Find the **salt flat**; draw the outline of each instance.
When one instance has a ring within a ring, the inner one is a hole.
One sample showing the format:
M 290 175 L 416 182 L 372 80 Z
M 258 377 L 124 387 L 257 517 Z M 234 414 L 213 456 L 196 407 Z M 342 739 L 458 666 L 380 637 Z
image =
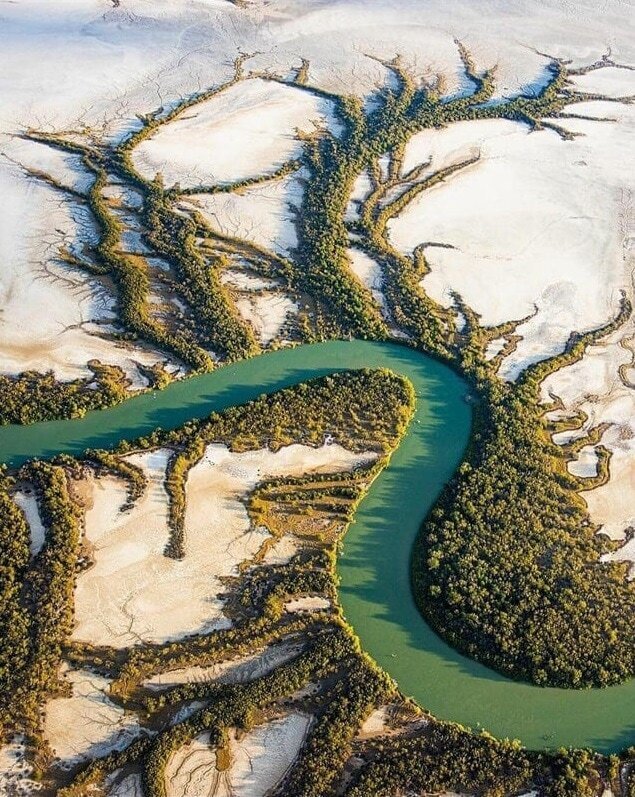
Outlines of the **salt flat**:
M 117 306 L 114 286 L 62 261 L 60 246 L 82 256 L 96 245 L 96 230 L 82 196 L 92 184 L 78 157 L 24 141 L 20 135 L 32 127 L 113 142 L 139 126 L 138 117 L 232 78 L 236 55 L 250 54 L 243 69 L 289 78 L 305 58 L 310 82 L 322 90 L 359 96 L 370 106 L 375 87 L 391 79 L 380 60 L 399 56 L 418 81 L 440 82 L 447 96 L 469 90 L 455 40 L 465 42 L 479 70 L 497 64 L 496 98 L 537 91 L 546 82 L 549 55 L 587 66 L 606 54 L 631 69 L 605 68 L 574 79 L 578 89 L 615 96 L 635 94 L 635 45 L 630 4 L 616 0 L 458 0 L 450 7 L 441 0 L 246 0 L 244 7 L 222 0 L 24 0 L 0 5 L 0 374 L 52 370 L 60 380 L 89 376 L 92 358 L 121 367 L 131 392 L 148 384 L 142 368 L 164 361 L 180 377 L 187 370 L 151 345 L 115 339 Z M 552 129 L 530 132 L 527 126 L 502 120 L 466 122 L 417 134 L 405 149 L 403 171 L 430 160 L 428 173 L 478 154 L 478 161 L 422 195 L 389 225 L 390 242 L 407 254 L 424 242 L 429 271 L 421 287 L 447 307 L 457 292 L 487 326 L 520 318 L 518 347 L 500 364 L 500 378 L 515 382 L 528 366 L 563 349 L 572 331 L 593 330 L 615 316 L 622 291 L 633 300 L 635 107 L 591 100 L 570 108 L 572 114 L 613 120 L 568 119 L 557 122 L 578 137 L 566 142 Z M 142 642 L 164 642 L 230 624 L 223 614 L 223 581 L 259 550 L 268 532 L 250 527 L 244 500 L 255 486 L 266 477 L 346 470 L 372 459 L 332 445 L 237 453 L 213 444 L 188 476 L 184 560 L 166 559 L 168 505 L 164 482 L 170 451 L 158 450 L 129 456 L 146 474 L 149 487 L 131 510 L 123 511 L 127 485 L 112 476 L 88 477 L 84 541 L 94 563 L 77 577 L 74 640 L 121 649 Z M 323 127 L 338 132 L 331 99 L 258 77 L 241 82 L 171 122 L 141 144 L 132 158 L 143 175 L 188 188 L 267 176 L 302 153 L 298 135 Z M 554 374 L 543 385 L 543 400 L 561 398 L 564 414 L 581 411 L 588 417 L 581 430 L 555 436 L 562 445 L 599 424 L 608 425 L 601 441 L 612 453 L 609 482 L 583 494 L 593 522 L 614 540 L 624 541 L 635 524 L 635 405 L 632 318 L 619 331 L 590 348 L 581 361 Z M 222 772 L 204 734 L 174 754 L 168 767 L 168 797 L 260 796 L 277 784 L 297 754 L 311 721 L 307 714 L 289 713 L 242 735 L 230 732 L 231 766 Z M 294 221 L 307 173 L 302 169 L 234 193 L 195 193 L 178 204 L 180 212 L 199 211 L 210 228 L 291 258 L 298 243 Z M 108 696 L 109 679 L 81 669 L 64 670 L 69 692 L 50 700 L 43 719 L 45 736 L 59 761 L 69 765 L 127 743 L 140 729 Z M 251 273 L 234 261 L 224 269 L 222 279 L 262 347 L 276 345 L 297 317 L 301 303 L 276 281 Z M 268 649 L 241 660 L 205 668 L 179 668 L 147 680 L 152 692 L 180 684 L 258 678 L 289 656 L 289 650 Z M 16 737 L 0 749 L 0 788 L 24 795 L 38 792 L 25 739 Z M 381 267 L 351 245 L 351 271 L 387 314 Z M 46 538 L 34 495 L 20 488 L 15 497 L 31 528 L 31 553 L 36 556 Z M 105 786 L 110 797 L 137 797 L 143 793 L 139 775 L 125 773 Z M 284 564 L 298 549 L 297 540 L 286 535 L 267 551 L 265 563 Z M 593 476 L 598 459 L 589 445 L 568 466 L 573 474 Z M 285 603 L 290 615 L 326 608 L 323 598 L 305 597 Z M 132 223 L 120 242 L 125 251 L 148 251 L 140 229 Z M 138 209 L 139 196 L 110 185 L 104 195 Z M 382 731 L 386 718 L 380 709 L 365 721 L 364 734 Z M 634 539 L 607 558 L 635 560 Z M 371 188 L 367 174 L 357 180 L 352 198 L 363 199 Z M 59 190 L 26 172 L 44 172 L 71 191 Z M 166 299 L 154 289 L 149 300 L 156 308 Z M 166 261 L 154 258 L 149 266 L 166 271 Z M 345 218 L 353 221 L 358 207 L 352 201 Z
M 137 167 L 145 177 L 151 179 L 160 171 L 168 186 L 177 182 L 184 188 L 240 181 L 274 171 L 286 162 L 300 155 L 301 146 L 295 135 L 296 129 L 311 129 L 312 123 L 324 125 L 329 111 L 328 103 L 298 89 L 263 80 L 254 79 L 230 87 L 161 128 L 158 133 L 142 142 L 135 151 L 134 158 Z
M 230 767 L 219 771 L 215 750 L 209 747 L 209 734 L 203 734 L 177 752 L 166 767 L 167 797 L 231 797 L 236 794 L 245 797 L 264 797 L 282 778 L 297 755 L 311 718 L 296 712 L 286 716 L 256 728 L 244 735 L 231 734 L 229 744 Z
M 56 757 L 56 764 L 62 768 L 68 768 L 81 761 L 105 755 L 113 750 L 125 748 L 140 732 L 138 721 L 134 715 L 127 713 L 108 698 L 109 681 L 91 672 L 76 670 L 65 670 L 63 678 L 70 690 L 70 695 L 53 699 L 47 704 L 44 725 L 44 734 Z
M 229 622 L 222 612 L 223 601 L 217 594 L 223 591 L 221 577 L 235 575 L 239 564 L 253 557 L 269 534 L 264 528 L 252 529 L 245 504 L 249 492 L 265 478 L 347 470 L 377 458 L 373 453 L 355 454 L 335 444 L 315 448 L 299 445 L 287 446 L 274 453 L 266 449 L 233 454 L 224 444 L 210 444 L 202 460 L 191 469 L 186 485 L 185 556 L 179 561 L 163 556 L 169 540 L 167 495 L 163 484 L 170 451 L 160 450 L 130 456 L 130 462 L 143 468 L 150 485 L 130 512 L 119 511 L 126 499 L 125 484 L 109 476 L 91 482 L 91 505 L 86 514 L 86 540 L 91 547 L 94 564 L 78 578 L 75 600 L 76 624 L 73 639 L 122 647 L 143 641 L 160 642 L 227 626 Z

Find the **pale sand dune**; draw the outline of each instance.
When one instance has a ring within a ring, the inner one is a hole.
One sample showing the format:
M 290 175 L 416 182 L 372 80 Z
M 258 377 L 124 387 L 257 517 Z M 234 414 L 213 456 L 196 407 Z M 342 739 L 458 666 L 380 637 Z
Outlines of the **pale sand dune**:
M 169 537 L 167 522 L 167 496 L 163 484 L 169 451 L 159 450 L 130 457 L 130 461 L 142 467 L 149 480 L 149 487 L 131 511 L 122 514 L 119 509 L 126 501 L 126 485 L 121 481 L 107 476 L 92 482 L 92 506 L 86 513 L 86 539 L 94 548 L 93 557 L 96 564 L 78 578 L 76 594 L 76 626 L 73 637 L 77 639 L 123 647 L 140 640 L 161 641 L 180 636 L 194 630 L 228 625 L 221 615 L 219 602 L 208 600 L 214 593 L 214 583 L 209 581 L 200 596 L 201 582 L 194 586 L 188 576 L 190 563 L 199 574 L 199 579 L 205 579 L 205 568 L 195 562 L 177 561 L 163 556 Z M 209 555 L 204 564 L 209 566 Z
M 40 143 L 24 139 L 13 139 L 10 144 L 8 159 L 16 164 L 21 164 L 36 172 L 43 172 L 64 186 L 85 194 L 93 182 L 93 176 L 84 169 L 79 155 L 52 148 Z
M 194 700 L 184 704 L 176 710 L 176 711 L 172 716 L 170 722 L 171 725 L 176 725 L 188 719 L 195 714 L 206 705 L 206 700 Z
M 358 279 L 371 293 L 373 297 L 381 309 L 385 316 L 387 312 L 387 306 L 385 297 L 383 291 L 383 278 L 380 266 L 370 257 L 364 252 L 352 246 L 347 253 L 350 259 L 350 268 Z
M 60 245 L 79 252 L 84 245 L 95 245 L 95 234 L 85 209 L 74 203 L 63 203 L 55 190 L 47 185 L 27 180 L 16 167 L 0 160 L 0 196 L 11 196 L 10 203 L 0 216 L 0 254 L 3 264 L 0 282 L 0 373 L 14 374 L 26 370 L 53 371 L 58 378 L 66 380 L 91 375 L 86 363 L 92 359 L 121 366 L 133 389 L 145 385 L 136 365 L 137 361 L 149 366 L 166 357 L 147 349 L 105 339 L 96 334 L 109 329 L 103 324 L 116 321 L 114 298 L 84 273 L 61 264 L 57 257 Z M 38 147 L 36 163 L 41 168 L 66 167 L 67 161 L 59 164 L 56 156 L 49 160 L 43 156 L 44 148 Z
M 380 706 L 369 715 L 363 723 L 359 731 L 358 738 L 367 739 L 380 735 L 387 730 L 390 712 L 390 706 Z
M 275 565 L 286 564 L 297 552 L 300 544 L 298 538 L 288 534 L 285 534 L 273 543 L 266 552 L 263 561 L 267 564 Z
M 118 769 L 115 773 L 107 778 L 105 784 L 105 788 L 107 797 L 143 797 L 143 789 L 140 775 L 135 773 L 120 778 L 121 773 Z
M 133 714 L 128 714 L 108 698 L 109 680 L 88 671 L 64 669 L 64 678 L 71 686 L 73 696 L 54 698 L 47 703 L 45 711 L 44 735 L 54 752 L 59 767 L 67 768 L 82 760 L 105 755 L 111 751 L 125 748 L 140 732 L 138 721 Z
M 256 292 L 269 291 L 276 288 L 277 284 L 274 280 L 262 277 L 254 273 L 247 270 L 240 270 L 238 266 L 234 268 L 228 268 L 223 271 L 221 277 L 222 282 L 240 291 L 251 292 Z
M 279 295 L 247 295 L 236 299 L 236 306 L 240 314 L 253 328 L 260 343 L 265 347 L 280 335 L 286 321 L 297 313 L 298 309 L 297 303 L 285 296 Z
M 464 38 L 480 67 L 496 64 L 499 95 L 540 87 L 545 78 L 545 59 L 531 48 L 582 63 L 598 59 L 609 40 L 614 58 L 633 63 L 635 57 L 625 4 L 608 0 L 599 15 L 592 3 L 581 3 L 573 13 L 568 2 L 543 3 L 532 0 L 462 2 L 450 16 L 441 0 L 385 0 L 362 5 L 352 0 L 303 3 L 293 0 L 251 3 L 244 9 L 220 0 L 150 4 L 143 0 L 128 0 L 123 8 L 105 8 L 102 0 L 60 0 L 54 4 L 33 0 L 4 4 L 1 41 L 7 67 L 0 103 L 0 132 L 13 133 L 31 127 L 66 130 L 89 125 L 116 138 L 136 125 L 135 114 L 170 106 L 177 98 L 224 81 L 232 74 L 231 62 L 239 50 L 256 54 L 246 69 L 270 69 L 287 76 L 301 55 L 310 60 L 309 79 L 323 88 L 365 96 L 388 77 L 385 68 L 367 54 L 390 58 L 399 53 L 416 75 L 430 79 L 444 73 L 447 93 L 466 90 L 454 37 Z M 91 336 L 77 325 L 112 312 L 84 274 L 77 286 L 52 278 L 40 281 L 39 264 L 51 261 L 50 244 L 59 240 L 58 228 L 74 234 L 75 225 L 61 214 L 59 195 L 29 181 L 8 163 L 2 162 L 1 198 L 4 325 L 0 328 L 2 371 L 53 368 L 63 379 L 83 373 L 89 357 L 122 363 L 132 375 L 134 354 Z M 222 180 L 269 169 L 297 151 L 293 128 L 329 117 L 329 103 L 294 89 L 253 80 L 220 96 L 180 120 L 145 145 L 159 150 L 149 172 L 162 165 L 163 156 L 176 159 L 167 168 L 201 177 L 200 162 Z M 622 93 L 633 73 L 609 69 L 579 79 L 580 87 Z M 31 151 L 34 163 L 81 186 L 81 177 L 68 173 L 68 156 Z M 588 162 L 588 202 L 606 213 L 597 188 L 607 184 L 605 164 Z M 607 155 L 629 151 L 609 125 L 598 125 Z M 3 136 L 2 147 L 11 157 L 25 155 L 27 145 Z M 195 143 L 174 153 L 169 143 L 186 130 Z M 517 355 L 524 361 L 542 352 L 535 340 Z M 524 308 L 540 297 L 540 290 L 518 298 Z M 288 232 L 262 235 L 282 244 Z M 269 185 L 262 190 L 268 197 L 280 190 Z M 286 216 L 280 204 L 272 215 Z M 525 331 L 537 338 L 542 330 Z M 611 116 L 624 111 L 613 106 Z
M 605 69 L 593 71 L 581 76 L 577 76 L 573 81 L 576 88 L 586 92 L 597 93 L 612 97 L 629 96 L 633 89 L 633 83 L 634 79 L 631 71 L 615 68 L 605 68 Z M 608 113 L 609 117 L 615 114 Z M 604 106 L 605 111 L 608 109 Z
M 86 513 L 86 539 L 93 547 L 94 566 L 79 576 L 76 591 L 76 627 L 73 635 L 75 639 L 123 647 L 141 640 L 158 642 L 181 637 L 189 633 L 227 626 L 229 621 L 223 616 L 220 577 L 235 574 L 239 563 L 254 556 L 268 535 L 265 529 L 251 529 L 244 500 L 257 483 L 267 477 L 347 470 L 376 459 L 375 453 L 355 454 L 336 444 L 315 448 L 299 445 L 287 446 L 275 453 L 266 449 L 238 454 L 230 452 L 224 444 L 209 445 L 203 459 L 190 472 L 186 488 L 187 506 L 185 521 L 185 558 L 179 561 L 165 557 L 163 552 L 169 539 L 167 524 L 167 498 L 163 483 L 169 452 L 161 450 L 131 456 L 130 461 L 142 466 L 149 479 L 149 488 L 131 511 L 122 514 L 119 510 L 127 498 L 124 482 L 108 477 L 92 481 L 92 506 Z
M 275 281 L 262 278 L 245 271 L 240 271 L 236 268 L 225 270 L 222 276 L 222 281 L 232 287 L 237 294 L 235 300 L 236 307 L 242 318 L 252 326 L 261 344 L 266 346 L 279 337 L 286 322 L 298 312 L 298 304 L 280 292 L 280 286 Z
M 13 201 L 0 216 L 0 252 L 4 266 L 0 278 L 0 300 L 3 310 L 0 316 L 0 372 L 11 373 L 31 369 L 47 370 L 51 367 L 60 378 L 69 378 L 87 374 L 86 361 L 95 358 L 106 359 L 116 348 L 113 344 L 87 335 L 80 326 L 96 319 L 114 319 L 112 300 L 82 275 L 55 263 L 58 247 L 75 236 L 80 221 L 86 221 L 85 213 L 75 206 L 63 206 L 57 193 L 46 185 L 27 181 L 16 168 L 0 161 L 0 195 L 11 196 Z M 84 227 L 83 240 L 91 240 L 90 228 Z M 126 358 L 122 347 L 116 355 L 118 361 Z
M 292 713 L 280 719 L 259 727 L 250 732 L 240 739 L 236 739 L 232 747 L 234 762 L 230 771 L 230 781 L 233 792 L 241 797 L 262 797 L 280 781 L 295 760 L 311 722 L 311 717 L 300 713 Z M 226 796 L 221 792 L 217 797 L 233 797 L 231 790 Z
M 222 782 L 227 774 L 216 769 L 216 753 L 209 743 L 209 732 L 197 736 L 193 741 L 176 751 L 168 760 L 165 771 L 165 777 L 167 797 L 218 797 Z
M 370 178 L 367 172 L 363 172 L 356 179 L 352 189 L 348 205 L 345 212 L 345 221 L 350 222 L 358 220 L 359 217 L 360 203 L 368 197 L 372 189 Z
M 231 762 L 229 769 L 222 771 L 216 769 L 216 751 L 209 747 L 209 734 L 202 734 L 189 744 L 177 751 L 168 762 L 166 769 L 166 783 L 168 797 L 262 797 L 282 779 L 297 755 L 311 720 L 309 716 L 298 713 L 291 713 L 285 717 L 257 727 L 240 738 L 234 733 L 230 734 L 229 749 Z
M 586 446 L 580 450 L 576 459 L 568 463 L 568 470 L 574 475 L 585 478 L 597 476 L 598 458 L 594 448 L 590 446 Z
M 631 363 L 631 353 L 619 343 L 627 340 L 635 333 L 634 324 L 630 323 L 596 346 L 591 347 L 581 361 L 559 371 L 548 378 L 543 385 L 543 395 L 546 400 L 550 392 L 560 397 L 569 411 L 580 409 L 589 416 L 582 432 L 564 433 L 554 436 L 555 442 L 562 443 L 578 436 L 587 429 L 602 423 L 610 424 L 601 441 L 613 454 L 610 465 L 610 482 L 583 494 L 593 521 L 601 525 L 602 531 L 617 540 L 622 539 L 627 528 L 635 526 L 635 513 L 632 499 L 635 488 L 635 392 L 621 381 L 618 369 Z M 570 463 L 569 469 L 575 474 L 584 476 L 595 475 L 597 457 L 589 447 L 585 447 L 575 462 Z M 635 548 L 630 543 L 607 559 L 635 561 Z M 633 370 L 626 369 L 627 379 Z
M 635 491 L 635 392 L 621 381 L 618 368 L 628 366 L 631 361 L 628 341 L 635 331 L 632 321 L 596 346 L 591 347 L 579 362 L 562 369 L 548 378 L 542 386 L 543 397 L 546 401 L 550 393 L 559 396 L 570 413 L 578 409 L 589 415 L 582 431 L 554 434 L 554 441 L 563 444 L 581 435 L 588 429 L 601 423 L 608 423 L 609 427 L 602 437 L 602 444 L 612 452 L 609 483 L 583 494 L 593 521 L 601 526 L 601 531 L 615 540 L 623 540 L 627 528 L 635 527 L 635 512 L 633 508 L 633 495 Z M 577 459 L 569 464 L 569 471 L 580 476 L 593 476 L 596 472 L 597 457 L 593 449 L 587 446 L 580 451 Z M 632 541 L 605 559 L 635 562 L 635 546 Z M 632 369 L 625 368 L 626 379 L 632 379 Z M 627 348 L 621 347 L 620 342 L 627 342 Z M 635 576 L 635 566 L 631 571 L 631 576 Z M 566 416 L 566 411 L 555 416 Z

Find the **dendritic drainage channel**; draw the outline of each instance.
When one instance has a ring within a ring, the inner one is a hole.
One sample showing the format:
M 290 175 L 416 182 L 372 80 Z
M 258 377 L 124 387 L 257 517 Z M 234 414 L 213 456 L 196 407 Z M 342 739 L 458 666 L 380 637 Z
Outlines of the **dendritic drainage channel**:
M 510 680 L 457 653 L 434 633 L 422 618 L 412 597 L 409 573 L 411 549 L 423 521 L 463 457 L 471 426 L 468 385 L 443 365 L 405 346 L 359 341 L 335 341 L 280 350 L 174 384 L 164 390 L 134 398 L 114 408 L 88 414 L 84 419 L 0 428 L 0 442 L 5 463 L 14 466 L 34 457 L 48 457 L 61 453 L 79 455 L 88 448 L 110 448 L 123 439 L 133 439 L 160 428 L 171 429 L 188 420 L 252 400 L 258 396 L 335 372 L 363 368 L 387 368 L 409 379 L 417 396 L 417 410 L 399 447 L 357 511 L 356 520 L 346 538 L 339 564 L 340 597 L 346 616 L 368 652 L 395 678 L 402 692 L 411 695 L 436 716 L 477 728 L 481 727 L 501 737 L 518 738 L 530 748 L 573 746 L 612 752 L 627 746 L 632 740 L 630 734 L 635 701 L 635 681 L 606 689 L 579 690 L 544 688 Z

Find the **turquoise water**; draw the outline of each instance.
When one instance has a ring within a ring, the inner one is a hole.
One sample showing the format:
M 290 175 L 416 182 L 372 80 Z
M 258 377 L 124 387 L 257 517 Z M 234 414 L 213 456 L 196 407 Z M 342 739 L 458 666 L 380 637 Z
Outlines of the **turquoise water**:
M 62 452 L 80 454 L 87 448 L 110 448 L 121 440 L 147 434 L 159 426 L 166 429 L 297 383 L 338 371 L 370 367 L 386 367 L 409 378 L 417 394 L 416 412 L 402 443 L 361 504 L 346 538 L 338 566 L 342 606 L 366 650 L 394 677 L 402 691 L 437 717 L 488 730 L 497 736 L 519 738 L 527 747 L 590 746 L 604 752 L 615 752 L 635 742 L 635 681 L 602 690 L 568 690 L 543 688 L 505 678 L 452 650 L 429 628 L 416 609 L 410 590 L 410 554 L 418 529 L 440 491 L 461 460 L 470 433 L 471 413 L 466 401 L 467 385 L 446 367 L 410 349 L 393 344 L 358 341 L 333 341 L 270 353 L 174 384 L 162 391 L 141 395 L 113 408 L 88 414 L 85 418 L 23 426 L 0 427 L 0 461 L 16 466 L 34 456 L 45 457 Z

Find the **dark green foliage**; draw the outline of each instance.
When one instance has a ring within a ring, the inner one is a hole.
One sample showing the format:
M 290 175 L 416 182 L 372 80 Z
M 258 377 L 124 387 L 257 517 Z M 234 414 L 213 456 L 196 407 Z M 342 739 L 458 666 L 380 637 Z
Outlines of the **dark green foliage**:
M 197 228 L 195 222 L 172 209 L 170 199 L 159 179 L 146 186 L 145 220 L 148 230 L 147 239 L 157 253 L 171 263 L 175 270 L 181 295 L 187 302 L 197 322 L 192 331 L 200 345 L 210 349 L 230 360 L 247 357 L 259 351 L 252 331 L 239 317 L 227 290 L 220 282 L 219 261 L 207 263 L 194 244 Z
M 18 634 L 19 640 L 15 639 L 10 666 L 12 671 L 1 681 L 0 705 L 2 726 L 32 730 L 37 727 L 40 705 L 44 697 L 55 692 L 58 686 L 58 669 L 61 658 L 61 646 L 72 629 L 74 580 L 79 544 L 79 514 L 68 493 L 65 471 L 62 467 L 38 461 L 33 461 L 23 469 L 24 475 L 35 485 L 42 522 L 47 530 L 45 543 L 33 561 L 27 565 L 28 547 L 24 519 L 11 504 L 5 493 L 1 499 L 7 512 L 4 526 L 0 528 L 0 544 L 15 563 L 7 573 L 14 578 L 21 574 L 22 585 L 19 595 L 9 582 L 7 610 L 15 621 L 7 629 L 9 639 Z
M 598 762 L 598 757 L 587 751 L 561 751 L 550 759 L 547 764 L 547 772 L 545 776 L 545 782 L 541 790 L 542 797 L 594 797 L 601 788 L 602 782 L 597 768 Z
M 433 722 L 413 738 L 403 736 L 391 739 L 382 739 L 370 748 L 367 762 L 361 768 L 346 793 L 347 797 L 390 797 L 397 793 L 438 793 L 447 791 L 496 797 L 529 789 L 535 776 L 535 756 L 522 750 L 517 743 L 497 740 L 487 735 L 476 736 L 455 724 Z
M 361 370 L 322 378 L 310 384 L 301 384 L 261 398 L 244 407 L 235 407 L 213 416 L 207 421 L 168 435 L 169 443 L 178 442 L 184 447 L 170 460 L 166 482 L 170 503 L 169 523 L 172 533 L 168 554 L 180 559 L 184 553 L 183 530 L 185 507 L 185 481 L 189 471 L 201 458 L 208 442 L 226 442 L 234 451 L 268 447 L 274 450 L 294 442 L 316 445 L 322 443 L 326 433 L 330 433 L 340 443 L 356 450 L 393 448 L 405 429 L 412 413 L 414 398 L 411 386 L 403 378 L 385 370 Z
M 347 230 L 343 218 L 355 178 L 363 166 L 359 150 L 364 144 L 364 117 L 359 100 L 344 98 L 337 105 L 337 112 L 347 132 L 339 140 L 327 134 L 307 144 L 305 150 L 305 163 L 310 173 L 301 210 L 297 221 L 298 241 L 298 262 L 295 274 L 297 287 L 315 297 L 328 315 L 329 323 L 342 333 L 364 338 L 385 337 L 386 328 L 370 295 L 357 281 L 351 279 L 346 250 L 349 246 Z
M 413 346 L 451 363 L 470 380 L 478 397 L 474 434 L 466 459 L 422 529 L 414 559 L 414 586 L 422 612 L 453 645 L 511 675 L 563 686 L 607 685 L 632 676 L 635 671 L 633 628 L 634 588 L 625 581 L 623 566 L 598 564 L 604 549 L 578 493 L 608 476 L 608 454 L 598 446 L 602 464 L 596 481 L 575 479 L 565 468 L 572 451 L 553 445 L 539 402 L 539 386 L 550 373 L 580 358 L 589 345 L 621 324 L 631 311 L 625 300 L 614 323 L 586 335 L 573 334 L 564 352 L 530 368 L 516 386 L 503 384 L 495 374 L 503 353 L 488 362 L 484 353 L 490 340 L 504 338 L 503 354 L 514 351 L 516 322 L 486 329 L 458 296 L 451 311 L 434 302 L 418 285 L 428 269 L 423 245 L 409 257 L 392 248 L 387 225 L 420 193 L 475 162 L 473 158 L 425 176 L 423 166 L 402 175 L 403 148 L 413 133 L 463 120 L 502 118 L 571 135 L 553 122 L 565 106 L 587 98 L 572 89 L 564 64 L 551 65 L 551 81 L 536 95 L 488 103 L 494 92 L 493 71 L 478 73 L 466 49 L 458 45 L 472 93 L 444 99 L 436 89 L 418 85 L 396 60 L 388 63 L 397 87 L 381 89 L 368 114 L 358 99 L 335 96 L 307 85 L 308 61 L 297 70 L 297 84 L 332 102 L 343 133 L 307 136 L 301 163 L 310 174 L 297 220 L 298 248 L 290 260 L 209 229 L 195 213 L 190 219 L 175 209 L 183 190 L 143 179 L 132 166 L 132 150 L 162 125 L 243 78 L 244 57 L 237 59 L 234 79 L 139 120 L 141 127 L 116 147 L 99 150 L 53 136 L 32 136 L 80 156 L 96 179 L 86 199 L 101 233 L 89 270 L 115 285 L 123 338 L 148 341 L 200 371 L 213 367 L 210 351 L 230 360 L 258 352 L 252 332 L 238 317 L 219 276 L 228 254 L 247 259 L 280 278 L 310 305 L 302 325 L 307 338 L 341 335 L 386 339 L 393 323 L 408 334 Z M 583 750 L 542 755 L 432 719 L 401 734 L 364 744 L 354 741 L 358 727 L 374 707 L 398 697 L 390 680 L 366 658 L 336 609 L 307 617 L 286 615 L 283 604 L 293 595 L 321 594 L 335 600 L 334 552 L 328 549 L 306 551 L 284 566 L 250 568 L 234 586 L 230 603 L 234 627 L 159 645 L 143 645 L 125 651 L 70 644 L 68 660 L 112 674 L 112 698 L 143 713 L 158 733 L 82 769 L 62 794 L 71 797 L 92 793 L 109 772 L 126 765 L 142 773 L 146 797 L 165 796 L 165 763 L 176 749 L 206 730 L 213 746 L 224 745 L 228 727 L 248 728 L 310 681 L 321 691 L 311 708 L 316 718 L 300 755 L 277 792 L 291 797 L 345 794 L 358 797 L 447 790 L 499 797 L 536 787 L 542 797 L 591 797 L 601 792 L 607 762 Z M 67 491 L 66 474 L 76 471 L 71 461 L 32 463 L 24 473 L 35 484 L 47 538 L 43 551 L 29 564 L 27 527 L 4 479 L 0 489 L 1 619 L 7 631 L 0 645 L 3 724 L 35 731 L 41 702 L 55 691 L 61 650 L 72 624 L 72 591 L 79 541 L 79 518 Z M 185 478 L 210 441 L 225 441 L 237 450 L 299 442 L 318 444 L 327 430 L 348 447 L 386 452 L 396 444 L 410 417 L 413 397 L 404 381 L 387 373 L 336 374 L 167 433 L 159 431 L 120 450 L 169 444 L 175 448 L 168 475 L 173 557 L 184 553 Z M 15 379 L 0 378 L 4 423 L 73 416 L 123 399 L 126 387 L 117 369 L 94 366 L 98 390 L 88 390 L 88 379 L 60 385 L 49 375 L 24 374 Z M 148 261 L 119 251 L 122 226 L 103 195 L 111 173 L 142 193 L 146 240 L 171 268 L 160 284 L 187 305 L 187 312 L 167 323 L 151 314 Z M 251 683 L 226 685 L 194 683 L 151 694 L 140 686 L 145 677 L 179 667 L 210 664 L 289 638 L 303 641 L 297 657 Z M 360 489 L 328 477 L 329 482 L 280 479 L 263 486 L 261 496 L 276 496 L 287 506 L 316 504 L 337 513 L 340 499 L 355 501 Z M 387 316 L 350 272 L 348 233 L 382 268 Z M 130 502 L 145 489 L 143 474 L 114 455 L 91 451 L 92 464 L 128 479 Z M 343 220 L 355 179 L 367 171 L 373 187 L 353 225 Z M 195 699 L 205 705 L 171 727 L 168 712 Z M 212 192 L 249 188 L 258 178 L 227 186 L 199 186 Z M 602 429 L 588 431 L 587 443 L 598 445 Z M 270 177 L 282 177 L 299 164 L 286 164 Z M 627 766 L 624 783 L 628 795 L 635 792 Z M 457 330 L 456 310 L 466 318 L 465 330 Z M 379 160 L 388 155 L 388 175 L 383 176 Z M 585 417 L 559 423 L 577 429 Z
M 95 466 L 96 473 L 109 473 L 126 480 L 128 487 L 127 501 L 122 510 L 130 509 L 143 494 L 147 486 L 147 479 L 143 470 L 139 467 L 107 451 L 102 450 L 86 451 L 85 458 Z
M 88 197 L 89 205 L 99 229 L 100 237 L 94 254 L 104 274 L 111 276 L 117 292 L 119 320 L 127 331 L 126 337 L 134 339 L 140 338 L 168 351 L 197 370 L 209 370 L 212 366 L 209 355 L 198 346 L 190 332 L 181 330 L 170 331 L 151 316 L 148 298 L 150 286 L 146 259 L 121 252 L 120 242 L 124 226 L 110 209 L 104 197 L 104 190 L 107 184 L 107 171 L 102 159 L 95 160 L 87 154 L 83 158 L 85 166 L 95 175 Z
M 198 684 L 192 684 L 184 689 L 201 700 L 206 694 L 211 703 L 187 720 L 161 733 L 153 744 L 143 764 L 143 783 L 146 794 L 150 797 L 166 797 L 164 770 L 171 753 L 204 731 L 210 731 L 212 746 L 216 746 L 222 741 L 224 729 L 234 726 L 248 727 L 255 710 L 296 691 L 311 681 L 322 678 L 337 670 L 348 658 L 357 654 L 357 647 L 345 629 L 336 629 L 317 637 L 308 650 L 290 662 L 282 665 L 269 674 L 248 683 L 223 686 Z M 325 755 L 322 764 L 325 768 L 337 761 L 324 750 Z M 301 794 L 292 787 L 285 793 L 297 795 Z M 183 696 L 185 690 L 177 688 L 178 699 Z M 332 728 L 326 731 L 327 736 L 336 729 Z M 350 729 L 344 733 L 350 734 Z
M 551 362 L 534 366 L 517 387 L 494 382 L 470 349 L 470 360 L 463 360 L 467 371 L 477 382 L 483 398 L 477 412 L 471 451 L 422 528 L 413 559 L 414 588 L 421 612 L 451 644 L 504 673 L 539 683 L 568 687 L 603 686 L 630 678 L 635 670 L 635 631 L 629 619 L 635 609 L 635 588 L 625 578 L 624 564 L 599 563 L 600 555 L 608 551 L 606 538 L 598 536 L 578 491 L 590 485 L 568 474 L 566 452 L 546 434 L 536 395 L 541 379 L 552 370 Z M 594 333 L 576 339 L 557 360 L 560 366 L 577 361 L 593 341 L 609 333 L 631 313 L 625 301 L 615 321 Z
M 362 723 L 374 708 L 389 698 L 394 691 L 394 685 L 384 673 L 360 657 L 349 665 L 325 698 L 325 708 L 319 713 L 308 737 L 292 769 L 276 790 L 277 795 L 293 794 L 297 797 L 321 797 L 334 792 L 334 787 L 341 779 L 343 768 L 351 753 L 351 745 L 354 737 Z
M 21 663 L 25 662 L 28 656 L 28 644 L 30 629 L 30 619 L 22 598 L 23 584 L 29 562 L 29 529 L 22 512 L 14 502 L 8 491 L 11 484 L 0 471 L 0 627 L 1 631 L 0 636 L 0 725 L 4 725 L 8 714 L 13 697 L 21 687 Z
M 94 377 L 66 382 L 57 381 L 52 371 L 43 374 L 35 372 L 24 372 L 16 377 L 0 375 L 0 424 L 26 424 L 55 419 L 81 417 L 89 410 L 106 408 L 120 402 L 128 395 L 126 382 L 122 371 L 117 367 L 104 365 L 96 361 L 91 361 L 87 366 L 93 371 Z

